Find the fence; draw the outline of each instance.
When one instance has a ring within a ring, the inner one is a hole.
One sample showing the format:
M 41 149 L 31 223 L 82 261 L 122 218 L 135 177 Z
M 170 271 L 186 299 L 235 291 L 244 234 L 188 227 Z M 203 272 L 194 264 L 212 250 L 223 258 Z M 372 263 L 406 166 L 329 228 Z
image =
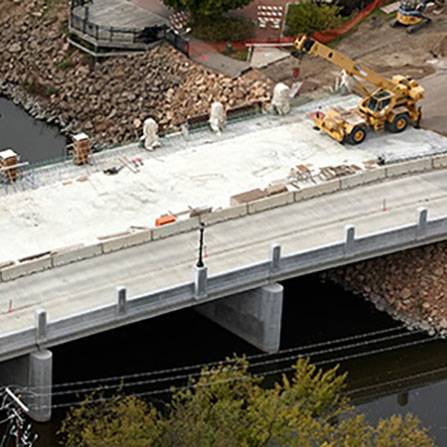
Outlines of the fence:
M 166 32 L 165 37 L 166 40 L 177 49 L 186 55 L 189 56 L 189 48 L 190 50 L 189 42 L 187 39 L 170 29 Z
M 89 8 L 90 0 L 71 0 L 70 5 L 70 29 L 77 31 L 92 38 L 96 44 L 107 43 L 109 46 L 126 44 L 148 44 L 159 41 L 165 38 L 167 27 L 164 25 L 158 25 L 150 27 L 140 28 L 123 28 L 111 26 L 104 26 L 93 23 L 89 18 Z

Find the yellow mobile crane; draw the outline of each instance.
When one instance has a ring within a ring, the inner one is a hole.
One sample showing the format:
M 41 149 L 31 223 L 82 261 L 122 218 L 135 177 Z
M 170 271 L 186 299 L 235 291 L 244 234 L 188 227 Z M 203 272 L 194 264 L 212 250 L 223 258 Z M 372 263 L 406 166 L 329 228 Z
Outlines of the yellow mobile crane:
M 320 57 L 329 61 L 346 71 L 348 75 L 353 76 L 358 80 L 364 80 L 376 88 L 372 93 L 360 81 L 359 84 L 363 97 L 356 109 L 350 110 L 339 108 L 333 108 L 325 114 L 317 112 L 314 117 L 315 127 L 324 131 L 334 139 L 341 143 L 358 144 L 365 140 L 368 129 L 376 131 L 386 130 L 395 133 L 402 132 L 410 123 L 415 127 L 419 127 L 421 116 L 421 108 L 416 105 L 423 98 L 424 90 L 416 81 L 406 76 L 396 75 L 389 80 L 362 64 L 357 63 L 340 52 L 328 47 L 305 35 L 300 35 L 293 44 L 299 53 L 305 53 Z

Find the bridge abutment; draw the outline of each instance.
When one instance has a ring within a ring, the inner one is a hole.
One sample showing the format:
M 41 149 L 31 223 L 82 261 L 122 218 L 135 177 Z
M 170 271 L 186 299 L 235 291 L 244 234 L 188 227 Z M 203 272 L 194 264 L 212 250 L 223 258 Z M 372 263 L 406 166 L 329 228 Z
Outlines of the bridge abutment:
M 0 385 L 5 386 L 9 386 L 18 393 L 23 401 L 30 409 L 29 415 L 34 421 L 41 422 L 46 422 L 51 419 L 52 385 L 52 379 L 53 359 L 52 352 L 46 349 L 40 349 L 30 354 L 7 361 L 0 365 Z
M 283 299 L 283 286 L 277 283 L 273 283 L 266 286 L 238 294 L 229 298 L 221 299 L 215 302 L 195 307 L 199 312 L 218 324 L 261 350 L 265 352 L 273 353 L 278 351 L 280 346 L 281 326 Z

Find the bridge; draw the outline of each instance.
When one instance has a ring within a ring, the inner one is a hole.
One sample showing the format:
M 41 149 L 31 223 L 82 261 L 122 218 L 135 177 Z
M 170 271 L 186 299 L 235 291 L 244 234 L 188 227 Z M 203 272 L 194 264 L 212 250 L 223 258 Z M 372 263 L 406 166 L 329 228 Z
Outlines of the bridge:
M 184 308 L 193 306 L 210 318 L 264 351 L 275 352 L 279 347 L 282 304 L 282 280 L 415 247 L 445 239 L 447 235 L 447 177 L 444 168 L 447 158 L 442 155 L 374 170 L 314 186 L 315 197 L 304 190 L 285 194 L 224 210 L 225 218 L 219 219 L 212 213 L 173 225 L 178 231 L 170 235 L 168 226 L 139 236 L 139 245 L 127 246 L 124 241 L 110 241 L 102 245 L 101 250 L 78 262 L 62 262 L 61 256 L 34 260 L 38 267 L 34 270 L 28 264 L 1 269 L 0 296 L 0 359 L 3 363 L 0 372 L 2 383 L 15 383 L 29 387 L 51 387 L 52 356 L 49 347 Z M 36 420 L 48 420 L 51 415 L 51 394 L 30 398 Z M 199 219 L 207 224 L 205 235 L 207 249 L 206 266 L 196 267 Z M 13 302 L 13 312 L 8 312 L 8 305 Z

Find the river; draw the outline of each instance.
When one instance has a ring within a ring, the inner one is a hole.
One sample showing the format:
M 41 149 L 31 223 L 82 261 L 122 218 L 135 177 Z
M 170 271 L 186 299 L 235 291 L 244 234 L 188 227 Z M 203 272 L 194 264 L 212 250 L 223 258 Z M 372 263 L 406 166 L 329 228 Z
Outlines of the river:
M 7 148 L 11 148 L 21 156 L 22 161 L 26 161 L 32 163 L 60 158 L 65 155 L 66 138 L 60 134 L 58 128 L 32 118 L 21 108 L 5 98 L 0 97 L 0 150 Z
M 191 310 L 185 310 L 54 348 L 54 383 L 62 383 L 150 371 L 221 360 L 233 354 L 258 354 L 258 350 Z M 341 369 L 348 372 L 348 387 L 359 410 L 365 413 L 371 422 L 376 422 L 382 417 L 410 411 L 418 416 L 436 439 L 439 446 L 447 445 L 447 420 L 444 411 L 447 394 L 447 346 L 444 342 L 436 341 L 379 353 L 371 353 L 416 339 L 414 335 L 408 335 L 380 345 L 364 343 L 361 348 L 350 350 L 348 354 L 338 351 L 313 359 L 318 361 L 344 357 L 352 357 L 341 362 Z M 317 275 L 284 282 L 285 290 L 281 350 L 377 331 L 383 331 L 401 325 L 360 297 L 355 296 L 331 284 L 322 284 Z M 36 162 L 60 157 L 64 154 L 66 141 L 55 128 L 32 119 L 18 107 L 0 97 L 0 148 L 10 147 L 20 153 L 25 161 Z M 55 447 L 59 445 L 55 433 L 64 414 L 62 409 L 55 412 L 54 422 L 47 424 L 33 424 L 41 436 L 36 447 Z M 66 396 L 65 401 L 77 400 L 79 396 Z M 367 352 L 371 354 L 355 358 L 351 355 Z
M 62 383 L 131 374 L 221 360 L 234 353 L 251 355 L 260 353 L 248 344 L 191 310 L 185 310 L 54 348 L 54 383 Z M 418 416 L 436 439 L 439 446 L 447 446 L 447 430 L 444 409 L 447 396 L 447 345 L 440 341 L 431 341 L 420 345 L 368 355 L 341 362 L 341 371 L 348 371 L 348 392 L 353 393 L 353 401 L 371 422 L 377 422 L 380 418 L 409 411 Z M 332 284 L 323 284 L 316 275 L 284 282 L 285 290 L 281 349 L 307 345 L 377 331 L 381 332 L 400 325 L 384 313 L 378 311 L 361 297 L 353 295 Z M 360 339 L 364 346 L 358 349 L 334 353 L 312 358 L 318 361 L 350 356 L 407 343 L 418 337 L 410 334 L 379 346 Z M 54 423 L 38 426 L 41 437 L 38 447 L 57 447 L 55 432 L 64 410 L 57 410 Z M 75 395 L 58 397 L 55 402 L 61 403 L 80 399 Z M 148 391 L 147 385 L 134 390 L 138 392 Z M 273 366 L 290 366 L 290 361 Z M 373 337 L 388 337 L 387 333 Z

